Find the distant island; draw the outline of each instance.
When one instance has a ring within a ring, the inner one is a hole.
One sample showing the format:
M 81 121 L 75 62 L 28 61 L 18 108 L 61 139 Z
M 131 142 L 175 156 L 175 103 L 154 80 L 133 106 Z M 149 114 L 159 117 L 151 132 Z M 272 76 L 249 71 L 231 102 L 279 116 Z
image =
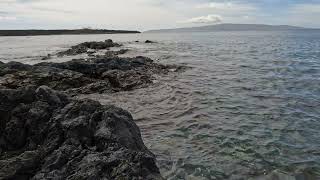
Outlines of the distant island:
M 215 25 L 212 25 L 197 27 L 184 28 L 170 29 L 166 29 L 152 30 L 144 32 L 145 33 L 155 33 L 174 32 L 202 32 L 221 31 L 274 31 L 293 30 L 301 30 L 306 29 L 308 28 L 294 26 L 284 25 L 275 25 L 255 24 L 219 24 Z
M 47 35 L 71 35 L 90 34 L 115 34 L 134 33 L 141 33 L 138 31 L 118 30 L 114 30 L 98 29 L 91 29 L 85 28 L 83 29 L 76 29 L 70 30 L 66 29 L 58 30 L 0 30 L 0 36 L 28 36 Z

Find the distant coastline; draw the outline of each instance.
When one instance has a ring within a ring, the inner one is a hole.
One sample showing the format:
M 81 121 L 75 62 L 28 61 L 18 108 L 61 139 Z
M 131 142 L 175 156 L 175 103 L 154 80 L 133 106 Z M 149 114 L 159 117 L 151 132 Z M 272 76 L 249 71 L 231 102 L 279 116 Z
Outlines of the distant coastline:
M 141 33 L 138 31 L 119 30 L 115 30 L 95 29 L 76 29 L 72 30 L 63 29 L 59 30 L 0 30 L 0 36 L 30 36 L 49 35 L 72 35 L 91 34 L 116 34 L 135 33 Z
M 144 33 L 166 33 L 171 32 L 175 33 L 194 32 L 209 32 L 230 31 L 278 31 L 299 30 L 316 30 L 318 29 L 300 27 L 296 26 L 282 25 L 276 25 L 256 24 L 230 24 L 226 23 L 224 24 L 220 24 L 204 26 L 194 27 L 179 28 L 173 29 L 162 29 L 145 31 Z

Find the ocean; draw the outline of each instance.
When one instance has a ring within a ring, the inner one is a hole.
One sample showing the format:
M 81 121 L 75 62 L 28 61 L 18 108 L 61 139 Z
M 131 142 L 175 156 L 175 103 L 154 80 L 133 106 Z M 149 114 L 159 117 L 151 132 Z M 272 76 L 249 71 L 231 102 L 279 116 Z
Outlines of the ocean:
M 232 31 L 228 32 L 188 33 L 169 33 L 159 34 L 153 33 L 106 35 L 71 35 L 16 37 L 0 37 L 0 62 L 16 61 L 31 64 L 43 62 L 42 57 L 66 49 L 71 46 L 84 41 L 101 41 L 109 38 L 121 43 L 130 50 L 125 56 L 147 56 L 160 63 L 188 66 L 187 71 L 160 76 L 149 87 L 126 92 L 87 95 L 77 98 L 90 98 L 99 101 L 103 104 L 113 104 L 129 111 L 140 128 L 145 144 L 157 157 L 159 167 L 164 178 L 171 180 L 200 180 L 229 179 L 235 180 L 260 179 L 309 179 L 320 179 L 320 31 Z M 74 57 L 58 58 L 54 56 L 49 61 L 59 62 L 79 58 L 86 58 L 82 55 Z M 147 39 L 158 42 L 153 44 L 144 44 Z

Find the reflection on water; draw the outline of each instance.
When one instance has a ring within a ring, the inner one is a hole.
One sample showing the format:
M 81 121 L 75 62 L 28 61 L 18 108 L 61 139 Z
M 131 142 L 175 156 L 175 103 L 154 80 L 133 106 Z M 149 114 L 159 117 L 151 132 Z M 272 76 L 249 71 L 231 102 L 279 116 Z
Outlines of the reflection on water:
M 113 94 L 93 95 L 86 96 L 105 104 L 112 103 L 130 111 L 141 129 L 145 143 L 157 156 L 158 162 L 164 177 L 168 179 L 250 179 L 320 179 L 320 36 L 320 32 L 315 31 L 301 32 L 228 32 L 181 34 L 151 34 L 117 35 L 59 36 L 25 37 L 0 37 L 0 61 L 8 61 L 12 60 L 30 63 L 40 62 L 37 57 L 52 53 L 82 41 L 112 39 L 123 42 L 126 48 L 132 49 L 126 56 L 143 55 L 151 57 L 163 63 L 185 64 L 192 68 L 182 73 L 158 77 L 154 84 L 147 88 Z M 157 40 L 157 44 L 145 44 L 141 41 L 146 39 Z M 62 61 L 53 57 L 52 61 Z M 142 43 L 133 43 L 139 39 Z

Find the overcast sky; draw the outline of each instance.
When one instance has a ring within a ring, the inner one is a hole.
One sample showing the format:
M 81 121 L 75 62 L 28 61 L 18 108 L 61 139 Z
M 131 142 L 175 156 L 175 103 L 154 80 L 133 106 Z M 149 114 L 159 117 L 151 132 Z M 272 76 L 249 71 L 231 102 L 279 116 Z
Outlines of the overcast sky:
M 0 0 L 0 29 L 23 29 L 38 28 L 43 29 L 74 28 L 89 27 L 96 28 L 142 30 L 196 26 L 220 23 L 250 23 L 273 24 L 282 24 L 295 25 L 309 27 L 320 27 L 320 0 Z

